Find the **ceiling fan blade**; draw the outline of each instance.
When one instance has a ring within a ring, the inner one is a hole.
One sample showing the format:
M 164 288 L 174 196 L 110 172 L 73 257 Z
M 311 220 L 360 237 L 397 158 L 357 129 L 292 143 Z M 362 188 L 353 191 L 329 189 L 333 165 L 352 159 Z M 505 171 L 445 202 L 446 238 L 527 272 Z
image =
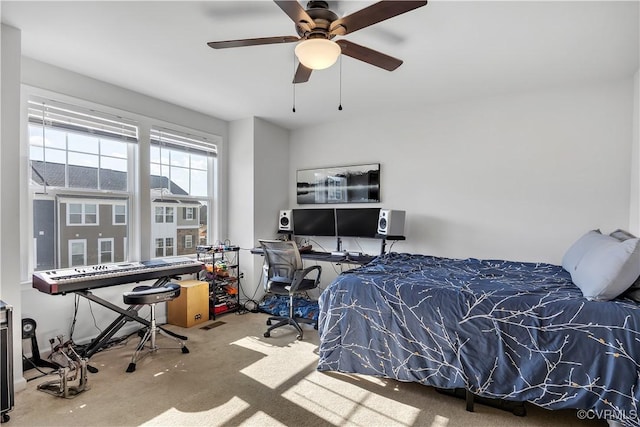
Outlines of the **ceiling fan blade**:
M 374 50 L 343 39 L 335 42 L 341 47 L 342 54 L 349 56 L 353 58 L 390 71 L 397 69 L 404 61 L 390 56 Z
M 381 1 L 337 20 L 332 23 L 329 29 L 330 33 L 337 35 L 345 35 L 366 27 L 396 16 L 426 5 L 428 1 L 398 1 L 392 0 L 390 1 Z
M 303 83 L 308 81 L 312 72 L 312 69 L 308 68 L 302 64 L 300 63 L 297 68 L 293 81 L 294 84 L 299 83 Z
M 309 31 L 315 27 L 315 23 L 314 21 L 300 4 L 298 1 L 274 0 L 275 3 L 298 25 L 302 27 L 305 31 Z
M 217 49 L 240 47 L 249 46 L 270 44 L 285 43 L 295 42 L 299 40 L 299 37 L 293 36 L 278 36 L 276 37 L 272 37 L 256 38 L 233 40 L 224 41 L 208 42 L 207 45 L 212 48 Z

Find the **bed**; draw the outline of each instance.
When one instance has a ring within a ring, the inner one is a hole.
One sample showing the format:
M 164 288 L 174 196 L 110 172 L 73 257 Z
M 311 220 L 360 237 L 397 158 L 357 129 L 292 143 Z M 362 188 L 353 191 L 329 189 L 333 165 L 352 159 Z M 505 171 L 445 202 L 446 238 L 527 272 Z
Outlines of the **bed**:
M 589 300 L 573 282 L 571 274 L 561 266 L 551 264 L 518 262 L 500 260 L 454 259 L 415 254 L 390 253 L 379 257 L 365 266 L 342 273 L 324 290 L 319 299 L 319 326 L 320 342 L 318 370 L 371 375 L 422 384 L 444 389 L 465 389 L 480 397 L 532 403 L 548 409 L 574 408 L 589 411 L 588 417 L 620 420 L 624 425 L 638 425 L 637 408 L 640 396 L 640 304 L 622 296 L 610 301 Z

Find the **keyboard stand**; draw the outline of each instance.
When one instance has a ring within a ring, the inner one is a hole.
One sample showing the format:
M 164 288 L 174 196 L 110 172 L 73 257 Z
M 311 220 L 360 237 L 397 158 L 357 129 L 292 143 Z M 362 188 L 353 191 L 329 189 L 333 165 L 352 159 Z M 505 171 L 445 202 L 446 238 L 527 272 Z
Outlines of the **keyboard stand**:
M 80 352 L 80 356 L 87 359 L 104 347 L 111 338 L 128 322 L 135 321 L 147 327 L 151 327 L 151 322 L 138 316 L 138 311 L 146 305 L 131 305 L 125 309 L 93 294 L 88 290 L 79 290 L 73 292 L 79 295 L 120 314 L 114 321 L 95 338 L 91 341 L 89 345 Z M 156 280 L 152 287 L 159 287 L 171 281 L 172 277 L 166 276 Z M 181 340 L 187 340 L 188 338 L 160 327 L 164 332 Z

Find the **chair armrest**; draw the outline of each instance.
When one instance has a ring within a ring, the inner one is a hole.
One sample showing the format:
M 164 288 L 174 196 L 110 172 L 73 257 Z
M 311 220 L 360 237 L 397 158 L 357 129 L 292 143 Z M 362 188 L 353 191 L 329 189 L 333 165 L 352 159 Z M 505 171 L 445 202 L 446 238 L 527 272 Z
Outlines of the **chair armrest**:
M 321 266 L 317 265 L 309 267 L 299 270 L 295 271 L 293 279 L 291 286 L 291 292 L 295 292 L 304 278 L 313 271 L 317 269 L 317 274 L 314 280 L 316 285 L 320 282 L 321 270 Z

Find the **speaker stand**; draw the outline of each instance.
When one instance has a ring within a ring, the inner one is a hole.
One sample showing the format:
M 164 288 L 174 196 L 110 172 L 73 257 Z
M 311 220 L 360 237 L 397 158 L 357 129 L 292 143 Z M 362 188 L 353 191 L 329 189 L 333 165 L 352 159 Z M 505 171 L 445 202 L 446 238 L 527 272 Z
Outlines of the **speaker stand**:
M 380 239 L 381 239 L 381 251 L 380 255 L 384 255 L 386 251 L 386 244 L 387 240 L 399 241 L 400 240 L 404 240 L 407 238 L 404 236 L 391 236 L 384 234 L 378 234 L 380 233 L 376 234 L 375 238 Z

